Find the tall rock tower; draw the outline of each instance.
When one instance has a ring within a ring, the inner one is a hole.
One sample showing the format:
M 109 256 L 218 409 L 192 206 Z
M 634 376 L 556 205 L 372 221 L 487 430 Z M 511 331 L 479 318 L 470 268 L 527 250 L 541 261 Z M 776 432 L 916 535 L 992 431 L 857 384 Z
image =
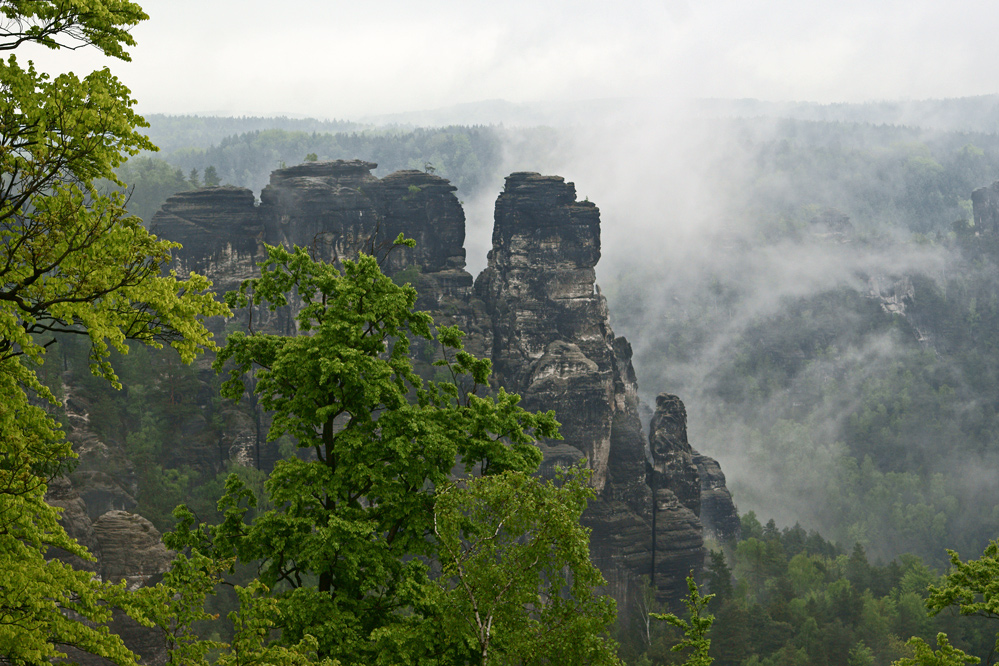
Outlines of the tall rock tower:
M 607 303 L 595 283 L 595 267 L 600 258 L 600 212 L 593 203 L 577 200 L 574 186 L 560 177 L 518 172 L 510 175 L 496 202 L 493 241 L 487 267 L 475 281 L 465 270 L 464 213 L 448 181 L 419 171 L 401 171 L 379 179 L 369 173 L 376 165 L 358 160 L 305 164 L 274 172 L 257 205 L 248 189 L 211 188 L 172 197 L 153 220 L 157 234 L 186 243 L 176 260 L 180 267 L 200 270 L 215 279 L 217 288 L 230 289 L 253 274 L 264 243 L 309 246 L 315 255 L 330 261 L 352 256 L 361 250 L 374 252 L 401 233 L 417 240 L 417 247 L 388 254 L 383 265 L 391 275 L 404 270 L 421 294 L 418 306 L 431 311 L 438 322 L 457 324 L 467 333 L 466 349 L 493 362 L 496 386 L 521 394 L 526 409 L 555 411 L 565 440 L 542 442 L 542 474 L 553 477 L 556 466 L 587 461 L 598 496 L 583 517 L 591 532 L 591 553 L 622 608 L 627 608 L 652 574 L 660 597 L 677 599 L 685 593 L 684 576 L 703 565 L 705 523 L 726 539 L 738 532 L 738 519 L 717 463 L 693 450 L 687 441 L 685 408 L 676 396 L 660 395 L 649 437 L 643 432 L 630 344 L 610 329 Z M 259 441 L 263 416 L 255 405 L 253 420 L 228 413 L 222 446 L 230 444 L 235 456 Z M 254 327 L 283 333 L 293 322 L 289 312 L 254 314 Z M 432 356 L 432 350 L 416 347 L 417 356 Z
M 700 569 L 704 560 L 703 531 L 699 517 L 700 481 L 687 444 L 683 474 L 663 480 L 655 494 L 649 483 L 663 454 L 654 451 L 650 468 L 648 444 L 638 413 L 638 389 L 628 341 L 615 336 L 609 323 L 607 303 L 595 283 L 595 267 L 600 257 L 600 220 L 598 207 L 587 201 L 577 201 L 574 185 L 559 177 L 527 173 L 512 173 L 496 202 L 493 241 L 487 267 L 476 280 L 475 290 L 492 319 L 493 340 L 492 353 L 497 384 L 521 395 L 528 409 L 553 409 L 562 425 L 563 442 L 543 442 L 543 472 L 550 474 L 555 466 L 585 458 L 593 472 L 591 481 L 599 496 L 584 516 L 592 531 L 591 554 L 607 579 L 612 592 L 622 603 L 637 594 L 644 577 L 655 574 L 655 585 L 661 596 L 675 598 L 684 594 L 686 573 Z M 678 437 L 686 444 L 685 414 Z M 680 481 L 684 489 L 668 490 Z M 668 418 L 658 414 L 653 425 Z

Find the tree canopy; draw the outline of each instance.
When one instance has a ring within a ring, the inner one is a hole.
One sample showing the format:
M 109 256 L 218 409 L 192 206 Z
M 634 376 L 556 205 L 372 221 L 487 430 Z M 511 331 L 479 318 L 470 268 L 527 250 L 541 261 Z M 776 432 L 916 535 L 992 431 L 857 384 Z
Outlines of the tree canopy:
M 112 171 L 130 155 L 154 147 L 136 128 L 144 126 L 125 87 L 105 68 L 81 78 L 70 72 L 53 77 L 37 70 L 30 61 L 23 66 L 13 53 L 0 62 L 0 426 L 0 660 L 12 663 L 47 663 L 74 648 L 123 664 L 134 664 L 135 657 L 104 626 L 115 606 L 131 606 L 123 586 L 100 582 L 92 574 L 46 558 L 49 548 L 60 548 L 85 560 L 93 558 L 59 526 L 59 512 L 44 501 L 47 483 L 74 455 L 55 421 L 41 405 L 58 403 L 34 372 L 57 333 L 89 337 L 91 370 L 115 384 L 118 380 L 108 360 L 111 348 L 126 352 L 128 339 L 154 346 L 170 343 L 188 363 L 198 351 L 213 344 L 200 318 L 228 311 L 206 291 L 210 282 L 195 274 L 183 279 L 161 272 L 176 244 L 158 240 L 125 211 L 123 195 L 98 188 L 101 180 L 121 185 Z M 126 48 L 136 43 L 128 31 L 146 17 L 137 4 L 117 0 L 11 0 L 0 5 L 0 51 L 14 51 L 29 42 L 60 50 L 94 46 L 106 55 L 128 60 Z
M 559 437 L 553 413 L 530 413 L 519 406 L 519 397 L 500 390 L 488 397 L 477 394 L 488 382 L 490 363 L 464 352 L 459 330 L 445 326 L 435 331 L 429 314 L 414 310 L 416 291 L 383 275 L 374 257 L 363 255 L 340 266 L 314 261 L 305 250 L 270 247 L 260 275 L 226 296 L 230 306 L 281 308 L 295 301 L 297 334 L 277 335 L 252 331 L 231 333 L 214 366 L 231 372 L 222 393 L 236 400 L 244 394 L 249 376 L 262 406 L 274 413 L 268 437 L 293 436 L 300 453 L 277 462 L 264 487 L 273 509 L 250 513 L 258 499 L 237 475 L 231 475 L 219 505 L 226 513 L 221 525 L 197 525 L 194 515 L 182 507 L 171 543 L 222 561 L 255 564 L 260 581 L 276 599 L 282 643 L 289 646 L 314 637 L 321 655 L 344 663 L 478 663 L 529 658 L 546 639 L 553 639 L 570 663 L 614 663 L 613 644 L 604 635 L 613 619 L 613 602 L 592 593 L 604 580 L 588 559 L 588 532 L 577 523 L 591 491 L 580 479 L 552 485 L 530 477 L 542 459 L 534 439 Z M 438 341 L 442 358 L 437 362 L 454 381 L 425 382 L 414 372 L 409 356 L 410 335 Z

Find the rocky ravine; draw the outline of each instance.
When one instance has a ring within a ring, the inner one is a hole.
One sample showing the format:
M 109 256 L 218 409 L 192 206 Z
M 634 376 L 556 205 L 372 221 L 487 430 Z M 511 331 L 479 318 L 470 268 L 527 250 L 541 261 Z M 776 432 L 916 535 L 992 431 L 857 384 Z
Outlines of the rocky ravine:
M 401 232 L 417 241 L 417 247 L 388 254 L 386 272 L 405 271 L 421 293 L 418 307 L 431 311 L 438 323 L 457 324 L 467 333 L 466 347 L 476 355 L 493 359 L 496 385 L 521 394 L 527 409 L 555 409 L 565 441 L 543 443 L 543 474 L 552 474 L 556 465 L 587 459 L 598 496 L 583 518 L 592 531 L 591 551 L 622 611 L 639 591 L 643 578 L 653 572 L 659 597 L 675 599 L 685 593 L 684 576 L 703 565 L 706 530 L 724 539 L 738 534 L 738 517 L 717 462 L 694 451 L 687 442 L 685 409 L 677 396 L 660 395 L 648 437 L 639 420 L 638 390 L 628 341 L 615 336 L 609 324 L 607 303 L 595 283 L 595 267 L 600 257 L 600 213 L 593 203 L 576 201 L 575 187 L 559 177 L 527 173 L 510 174 L 496 204 L 493 243 L 487 267 L 475 281 L 465 269 L 464 213 L 447 180 L 420 171 L 400 171 L 379 180 L 369 173 L 376 165 L 362 161 L 310 163 L 275 171 L 256 205 L 251 191 L 223 186 L 182 193 L 170 198 L 151 222 L 155 234 L 185 245 L 175 258 L 176 268 L 206 273 L 222 293 L 254 274 L 265 243 L 308 246 L 322 258 L 348 257 L 360 250 L 377 251 Z M 229 455 L 269 466 L 277 452 L 259 440 L 260 419 L 243 415 L 224 415 Z M 293 324 L 288 312 L 254 312 L 254 328 L 286 333 Z M 193 461 L 205 458 L 195 437 L 185 455 Z M 431 356 L 433 351 L 415 348 L 416 356 Z

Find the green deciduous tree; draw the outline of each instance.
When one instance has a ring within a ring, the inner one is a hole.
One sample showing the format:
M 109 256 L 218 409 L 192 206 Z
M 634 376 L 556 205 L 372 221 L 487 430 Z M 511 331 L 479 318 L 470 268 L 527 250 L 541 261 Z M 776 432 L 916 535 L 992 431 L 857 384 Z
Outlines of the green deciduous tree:
M 982 617 L 994 620 L 999 619 L 999 541 L 991 541 L 979 559 L 963 562 L 956 551 L 947 550 L 953 568 L 943 578 L 940 585 L 930 585 L 926 605 L 931 614 L 935 615 L 947 608 L 956 606 L 961 615 Z M 992 663 L 999 647 L 999 633 L 985 661 L 986 666 Z
M 28 382 L 32 376 L 15 358 L 0 363 L 0 458 L 0 661 L 8 663 L 39 664 L 66 654 L 67 648 L 74 648 L 109 659 L 117 664 L 132 664 L 135 660 L 118 638 L 92 628 L 68 616 L 66 611 L 101 625 L 111 620 L 111 608 L 103 604 L 120 599 L 125 593 L 122 587 L 97 583 L 90 572 L 73 570 L 68 564 L 44 558 L 49 548 L 60 548 L 85 560 L 93 559 L 85 549 L 70 538 L 58 523 L 59 512 L 44 501 L 47 481 L 73 453 L 57 429 L 57 424 L 39 407 L 30 403 L 18 378 Z
M 157 240 L 143 229 L 140 220 L 127 216 L 123 194 L 99 190 L 98 181 L 123 186 L 112 171 L 129 156 L 152 145 L 135 128 L 144 126 L 125 87 L 105 68 L 80 78 L 71 73 L 50 77 L 11 55 L 0 61 L 0 662 L 24 664 L 49 663 L 73 647 L 121 664 L 134 664 L 134 656 L 105 627 L 114 606 L 134 607 L 134 601 L 121 586 L 109 585 L 57 561 L 45 560 L 49 548 L 60 548 L 83 559 L 93 558 L 58 525 L 58 512 L 43 501 L 48 482 L 74 454 L 54 421 L 39 404 L 58 402 L 33 372 L 57 333 L 88 336 L 92 372 L 118 383 L 108 359 L 111 347 L 125 352 L 129 338 L 152 346 L 173 345 L 187 362 L 212 341 L 199 317 L 228 311 L 205 292 L 210 283 L 195 274 L 184 280 L 160 272 L 175 244 Z M 128 30 L 146 17 L 137 4 L 121 0 L 10 0 L 0 4 L 0 51 L 13 51 L 30 42 L 54 49 L 94 46 L 106 55 L 128 60 L 127 47 L 135 44 Z
M 460 331 L 445 326 L 436 332 L 445 360 L 438 362 L 456 382 L 421 382 L 409 360 L 409 335 L 432 339 L 431 316 L 413 310 L 417 294 L 411 286 L 394 284 L 369 255 L 337 266 L 314 261 L 305 250 L 270 247 L 259 278 L 248 280 L 226 298 L 231 306 L 283 307 L 296 298 L 298 335 L 232 333 L 216 359 L 216 369 L 231 368 L 223 393 L 234 400 L 243 396 L 245 376 L 253 376 L 261 407 L 274 413 L 268 437 L 293 436 L 301 454 L 278 462 L 264 486 L 275 508 L 246 521 L 246 512 L 256 499 L 239 479 L 231 476 L 220 504 L 226 515 L 220 526 L 194 528 L 193 515 L 182 513 L 177 538 L 205 553 L 259 564 L 259 579 L 275 592 L 281 614 L 282 641 L 290 645 L 314 635 L 321 655 L 352 663 L 377 663 L 395 657 L 412 662 L 439 649 L 439 637 L 427 637 L 426 618 L 440 618 L 440 608 L 428 602 L 434 589 L 427 564 L 439 555 L 433 536 L 438 489 L 450 487 L 451 471 L 488 475 L 533 472 L 541 460 L 534 438 L 559 436 L 552 413 L 529 413 L 519 406 L 519 397 L 500 390 L 492 397 L 479 397 L 478 388 L 487 383 L 491 365 L 463 351 Z M 546 554 L 569 565 L 586 550 L 586 540 L 571 542 L 572 550 Z M 581 584 L 592 581 L 592 571 L 580 569 Z M 547 611 L 557 616 L 562 603 L 552 600 Z M 578 510 L 580 498 L 575 499 L 568 510 Z
M 99 191 L 95 183 L 102 179 L 122 186 L 113 171 L 128 155 L 154 147 L 135 128 L 146 124 L 134 113 L 128 91 L 106 68 L 81 79 L 70 73 L 52 78 L 29 65 L 23 68 L 12 55 L 0 63 L 0 279 L 0 360 L 25 355 L 37 363 L 52 332 L 89 334 L 93 369 L 115 382 L 115 375 L 107 360 L 109 346 L 124 351 L 127 338 L 154 345 L 170 342 L 188 362 L 199 348 L 210 343 L 210 336 L 197 319 L 198 315 L 224 312 L 204 291 L 209 285 L 205 278 L 193 275 L 184 280 L 160 273 L 176 244 L 158 240 L 143 229 L 141 221 L 127 214 L 122 193 Z M 0 43 L 1 51 L 29 39 L 53 46 L 64 41 L 98 45 L 105 53 L 128 59 L 122 47 L 134 43 L 126 29 L 144 17 L 137 5 L 115 0 L 88 2 L 10 2 L 2 6 L 8 40 Z
M 614 602 L 593 592 L 605 580 L 589 559 L 587 530 L 580 525 L 581 515 L 594 492 L 586 483 L 588 475 L 577 469 L 575 475 L 564 474 L 554 481 L 545 481 L 520 471 L 460 480 L 442 487 L 436 495 L 434 530 L 442 572 L 438 579 L 440 613 L 448 643 L 472 647 L 468 662 L 484 666 L 491 662 L 526 664 L 618 664 L 612 644 L 603 637 L 614 620 Z
M 961 650 L 951 645 L 944 633 L 938 633 L 937 640 L 939 649 L 934 651 L 931 646 L 920 638 L 914 636 L 906 643 L 913 651 L 913 656 L 904 658 L 894 662 L 894 666 L 963 666 L 976 664 L 980 663 L 980 658 L 968 655 Z

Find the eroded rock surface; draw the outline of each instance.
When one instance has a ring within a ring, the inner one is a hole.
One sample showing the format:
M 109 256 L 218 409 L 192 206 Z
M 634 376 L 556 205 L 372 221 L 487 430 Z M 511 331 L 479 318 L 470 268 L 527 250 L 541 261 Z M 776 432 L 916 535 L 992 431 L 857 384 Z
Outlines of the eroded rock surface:
M 85 503 L 67 478 L 55 478 L 50 483 L 46 498 L 49 503 L 64 509 L 60 520 L 69 535 L 84 545 L 98 560 L 89 562 L 58 549 L 49 550 L 48 556 L 61 560 L 81 569 L 92 571 L 104 580 L 115 583 L 125 581 L 130 590 L 156 584 L 168 569 L 174 554 L 163 545 L 160 534 L 148 520 L 139 515 L 120 510 L 110 511 L 91 522 Z M 116 609 L 108 626 L 111 632 L 120 636 L 128 648 L 140 656 L 143 664 L 164 664 L 167 656 L 164 635 L 157 629 L 144 627 Z M 68 653 L 72 659 L 86 666 L 107 666 L 112 662 L 71 648 Z
M 555 465 L 585 458 L 593 472 L 591 482 L 599 494 L 583 518 L 592 531 L 591 554 L 604 573 L 614 596 L 624 603 L 638 593 L 643 577 L 655 574 L 654 584 L 663 598 L 676 599 L 685 592 L 684 579 L 689 571 L 701 569 L 704 557 L 703 527 L 699 517 L 702 484 L 686 434 L 686 413 L 678 397 L 660 405 L 652 422 L 652 464 L 647 467 L 646 454 L 649 442 L 641 428 L 637 383 L 631 360 L 631 345 L 611 330 L 606 301 L 595 284 L 595 266 L 600 257 L 599 209 L 591 202 L 577 202 L 574 185 L 556 176 L 517 172 L 506 179 L 506 187 L 496 202 L 493 241 L 487 267 L 476 281 L 475 290 L 492 319 L 493 340 L 492 351 L 496 384 L 521 395 L 528 409 L 553 409 L 562 426 L 563 443 L 541 446 L 546 458 L 541 472 L 550 474 Z
M 173 555 L 163 544 L 160 533 L 147 519 L 137 514 L 113 509 L 93 522 L 93 531 L 101 550 L 100 573 L 104 580 L 115 582 L 126 581 L 129 588 L 136 589 L 145 585 L 153 578 L 161 575 L 167 571 Z
M 687 439 L 687 418 L 685 406 L 678 396 L 662 393 L 656 397 L 656 409 L 650 425 L 649 441 L 652 459 L 649 471 L 649 483 L 655 489 L 669 489 L 676 497 L 680 503 L 696 515 L 700 515 L 701 507 L 701 485 L 698 469 L 693 460 L 694 453 Z
M 725 482 L 725 476 L 718 462 L 712 458 L 698 453 L 694 450 L 693 461 L 699 472 L 701 491 L 701 520 L 705 530 L 721 542 L 726 542 L 740 538 L 741 524 L 734 502 Z
M 465 269 L 464 214 L 447 180 L 417 171 L 401 171 L 381 179 L 371 176 L 372 162 L 314 162 L 276 171 L 255 206 L 248 190 L 209 188 L 171 198 L 152 222 L 159 235 L 186 243 L 176 258 L 177 265 L 207 272 L 223 290 L 254 274 L 253 264 L 263 255 L 263 243 L 308 246 L 316 256 L 335 261 L 365 251 L 380 256 L 387 272 L 416 285 L 420 293 L 418 307 L 432 311 L 438 323 L 457 324 L 467 333 L 466 346 L 473 354 L 493 360 L 496 385 L 521 394 L 527 409 L 553 409 L 562 424 L 563 442 L 543 442 L 542 474 L 553 475 L 556 466 L 587 460 L 598 497 L 583 518 L 592 531 L 592 555 L 622 606 L 642 587 L 641 579 L 655 571 L 655 584 L 663 597 L 677 598 L 685 592 L 684 576 L 702 565 L 705 522 L 720 535 L 733 533 L 734 508 L 717 463 L 696 453 L 686 441 L 685 413 L 678 399 L 656 411 L 651 448 L 639 418 L 638 389 L 628 341 L 614 335 L 609 323 L 607 303 L 595 283 L 595 267 L 600 257 L 600 213 L 593 203 L 577 200 L 574 185 L 559 177 L 522 172 L 510 175 L 496 203 L 493 242 L 486 270 L 474 281 Z M 222 414 L 226 432 L 220 445 L 232 457 L 253 460 L 261 415 L 251 418 Z M 254 313 L 255 328 L 290 333 L 292 312 Z M 399 232 L 418 241 L 416 248 L 383 252 Z M 414 345 L 420 364 L 433 359 L 435 350 Z
M 995 181 L 992 185 L 974 190 L 971 195 L 975 230 L 977 234 L 994 236 L 999 235 L 999 181 Z

